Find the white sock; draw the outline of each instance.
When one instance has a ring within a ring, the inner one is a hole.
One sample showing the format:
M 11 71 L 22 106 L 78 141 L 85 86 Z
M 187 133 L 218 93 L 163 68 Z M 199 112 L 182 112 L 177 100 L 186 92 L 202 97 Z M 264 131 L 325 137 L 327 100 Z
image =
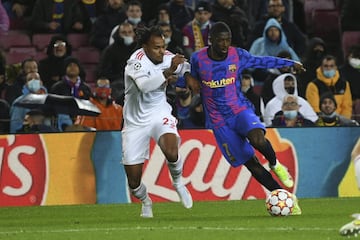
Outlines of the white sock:
M 354 161 L 355 175 L 358 187 L 360 190 L 360 155 L 359 155 L 355 157 Z
M 151 204 L 151 200 L 147 192 L 146 186 L 141 182 L 140 186 L 135 189 L 130 189 L 131 193 L 138 199 L 142 201 L 142 203 L 147 204 Z
M 172 177 L 173 183 L 175 185 L 180 185 L 181 183 L 181 179 L 183 167 L 183 163 L 179 154 L 178 159 L 176 162 L 171 162 L 167 161 L 167 163 L 170 173 Z

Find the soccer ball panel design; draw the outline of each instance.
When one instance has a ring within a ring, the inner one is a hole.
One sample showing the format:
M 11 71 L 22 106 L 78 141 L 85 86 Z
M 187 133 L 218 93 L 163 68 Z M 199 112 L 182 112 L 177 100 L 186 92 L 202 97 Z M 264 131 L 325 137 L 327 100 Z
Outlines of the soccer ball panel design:
M 294 205 L 294 201 L 291 193 L 284 189 L 277 189 L 273 191 L 272 191 L 266 199 L 266 208 L 270 215 L 275 216 L 287 216 L 291 214 L 293 210 Z

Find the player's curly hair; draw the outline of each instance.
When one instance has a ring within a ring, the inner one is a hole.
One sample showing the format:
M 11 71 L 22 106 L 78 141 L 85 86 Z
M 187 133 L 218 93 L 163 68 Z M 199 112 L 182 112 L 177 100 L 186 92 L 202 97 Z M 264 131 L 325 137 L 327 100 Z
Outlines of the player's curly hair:
M 147 44 L 149 41 L 151 36 L 164 37 L 164 35 L 162 29 L 158 26 L 157 25 L 149 28 L 145 27 L 137 27 L 135 31 L 136 35 L 137 47 L 140 48 L 143 44 Z

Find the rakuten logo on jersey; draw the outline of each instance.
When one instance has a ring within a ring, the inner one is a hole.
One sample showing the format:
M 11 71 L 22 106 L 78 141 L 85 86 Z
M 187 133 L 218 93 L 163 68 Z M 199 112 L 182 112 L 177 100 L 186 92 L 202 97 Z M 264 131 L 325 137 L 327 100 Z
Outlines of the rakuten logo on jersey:
M 28 135 L 6 135 L 0 138 L 0 206 L 18 206 L 41 205 L 44 197 L 46 181 L 46 156 L 40 135 L 34 134 Z
M 182 140 L 180 148 L 180 152 L 184 162 L 183 180 L 196 201 L 209 200 L 228 200 L 251 199 L 264 199 L 268 191 L 252 177 L 249 171 L 244 166 L 236 168 L 232 168 L 225 159 L 218 148 L 212 132 L 205 130 L 187 130 L 180 132 Z M 177 194 L 172 186 L 171 177 L 167 168 L 165 159 L 159 147 L 152 142 L 150 161 L 146 162 L 143 176 L 143 180 L 147 187 L 153 201 L 179 201 Z M 282 164 L 286 166 L 293 177 L 296 185 L 297 179 L 296 155 L 293 147 L 291 143 L 281 138 L 275 129 L 268 129 L 267 138 L 272 142 L 278 158 Z M 265 168 L 269 169 L 267 160 L 260 154 L 256 153 L 260 161 Z M 293 193 L 295 189 L 288 189 Z

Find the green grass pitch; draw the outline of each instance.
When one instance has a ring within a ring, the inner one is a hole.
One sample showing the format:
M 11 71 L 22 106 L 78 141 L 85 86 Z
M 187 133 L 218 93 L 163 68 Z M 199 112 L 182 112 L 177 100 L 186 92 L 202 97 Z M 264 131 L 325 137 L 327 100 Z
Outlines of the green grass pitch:
M 37 240 L 41 239 L 52 240 L 77 240 L 138 239 L 175 240 L 180 239 L 213 240 L 261 239 L 272 240 L 289 239 L 293 240 L 300 239 L 310 240 L 315 239 L 347 239 L 338 233 L 340 227 L 351 220 L 350 214 L 360 212 L 360 198 L 339 198 L 299 199 L 303 212 L 302 216 L 272 217 L 266 212 L 264 200 L 221 201 L 195 202 L 192 209 L 184 209 L 180 203 L 153 203 L 154 219 L 143 219 L 139 217 L 141 205 L 136 203 L 130 204 L 75 205 L 61 206 L 21 207 L 0 207 L 0 239 L 13 240 Z

